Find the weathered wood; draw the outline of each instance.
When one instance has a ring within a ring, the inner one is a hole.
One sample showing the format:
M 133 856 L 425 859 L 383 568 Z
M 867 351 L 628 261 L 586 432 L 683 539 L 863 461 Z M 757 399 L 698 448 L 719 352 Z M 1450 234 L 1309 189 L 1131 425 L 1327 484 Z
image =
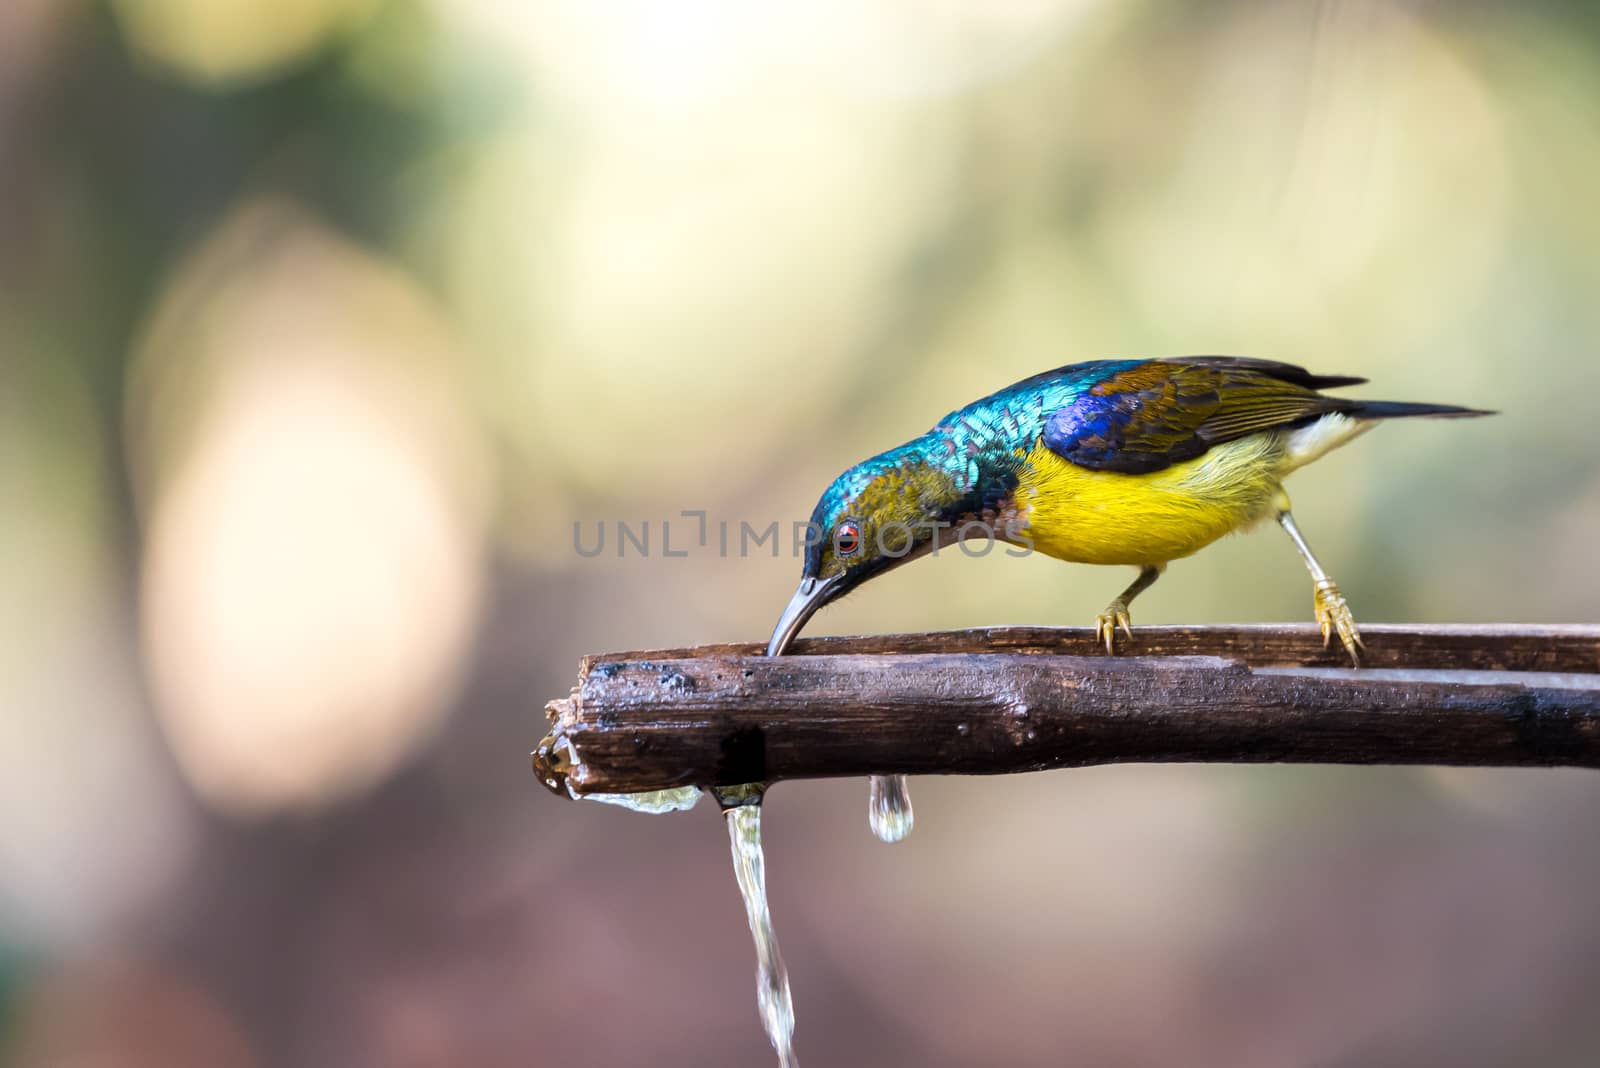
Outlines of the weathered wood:
M 1427 625 L 1363 624 L 1363 666 L 1371 668 L 1429 668 L 1443 670 L 1496 670 L 1600 673 L 1600 625 L 1461 624 Z M 1213 656 L 1240 659 L 1250 666 L 1350 666 L 1337 641 L 1325 648 L 1319 629 L 1311 624 L 1251 624 L 1195 627 L 1171 626 L 1134 628 L 1135 639 L 1118 645 L 1122 656 Z M 1000 652 L 1092 656 L 1102 651 L 1092 629 L 1007 626 L 943 632 L 796 639 L 788 655 L 958 653 Z M 601 662 L 683 659 L 707 656 L 762 655 L 766 644 L 750 642 L 590 655 L 584 659 L 581 671 Z
M 554 728 L 534 758 L 542 780 L 577 793 L 629 793 L 678 787 L 871 774 L 994 774 L 1114 762 L 1270 762 L 1600 766 L 1600 627 L 1365 627 L 1373 671 L 1326 670 L 1341 663 L 1324 652 L 1315 629 L 1296 627 L 1139 628 L 1129 648 L 1144 653 L 1201 652 L 1218 655 L 1061 655 L 1093 648 L 1087 632 L 1026 628 L 799 642 L 795 655 L 767 658 L 752 644 L 586 658 L 577 690 L 548 706 Z

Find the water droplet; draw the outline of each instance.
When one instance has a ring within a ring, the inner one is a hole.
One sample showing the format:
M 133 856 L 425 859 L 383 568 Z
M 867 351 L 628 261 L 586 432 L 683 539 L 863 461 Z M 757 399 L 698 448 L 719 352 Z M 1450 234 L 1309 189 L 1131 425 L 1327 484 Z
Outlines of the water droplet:
M 768 905 L 760 831 L 762 808 L 759 800 L 726 809 L 734 868 L 756 949 L 758 965 L 757 978 L 758 1007 L 767 1035 L 778 1055 L 780 1068 L 796 1068 L 798 1063 L 793 1050 L 794 1015 L 788 976 L 777 942 Z
M 581 794 L 573 793 L 574 799 L 594 801 L 615 805 L 646 814 L 660 814 L 688 810 L 694 807 L 703 794 L 698 787 L 688 786 L 680 788 L 627 794 L 613 794 L 599 793 Z
M 968 735 L 970 731 L 969 725 L 965 723 L 958 724 L 956 729 L 958 734 L 964 737 Z
M 876 837 L 887 843 L 900 842 L 911 833 L 915 821 L 905 775 L 871 776 L 869 795 L 869 826 Z

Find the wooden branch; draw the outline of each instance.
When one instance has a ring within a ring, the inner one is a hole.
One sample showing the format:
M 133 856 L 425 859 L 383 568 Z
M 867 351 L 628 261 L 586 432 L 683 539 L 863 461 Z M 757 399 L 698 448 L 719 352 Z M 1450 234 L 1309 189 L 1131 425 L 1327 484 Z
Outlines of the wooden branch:
M 1588 625 L 1365 624 L 1361 629 L 1368 646 L 1363 656 L 1364 667 L 1501 670 L 1600 673 L 1600 627 Z M 1349 660 L 1337 643 L 1326 649 L 1315 625 L 1256 624 L 1200 627 L 1136 627 L 1136 639 L 1122 647 L 1131 656 L 1212 656 L 1237 658 L 1252 666 L 1302 666 L 1349 667 Z M 797 639 L 788 655 L 1010 652 L 1093 656 L 1102 653 L 1092 628 L 999 627 L 943 632 Z M 766 644 L 747 642 L 585 656 L 580 671 L 586 674 L 595 663 L 698 658 L 706 656 L 759 656 Z
M 792 655 L 767 659 L 757 645 L 724 645 L 585 658 L 574 694 L 546 706 L 554 728 L 534 755 L 535 771 L 551 788 L 582 795 L 868 774 L 993 774 L 1117 762 L 1257 762 L 1600 766 L 1600 626 L 1368 626 L 1363 670 L 1348 670 L 1313 627 L 1138 628 L 1128 649 L 1141 655 L 1110 657 L 1098 652 L 1087 629 L 1008 628 L 931 634 L 801 640 Z

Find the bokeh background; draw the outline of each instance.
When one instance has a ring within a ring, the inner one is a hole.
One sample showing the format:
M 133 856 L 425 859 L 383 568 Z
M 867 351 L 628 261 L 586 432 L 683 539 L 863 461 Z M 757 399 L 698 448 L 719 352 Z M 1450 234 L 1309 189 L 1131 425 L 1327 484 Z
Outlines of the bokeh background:
M 1366 396 L 1499 407 L 1495 420 L 1388 426 L 1294 479 L 1299 519 L 1364 621 L 1593 621 L 1600 609 L 1600 198 L 1600 20 L 1592 3 L 1195 3 L 1149 0 L 744 3 L 739 0 L 3 0 L 0 30 L 0 1061 L 30 1068 L 125 1066 L 760 1065 L 771 1058 L 755 1012 L 752 951 L 713 810 L 654 818 L 551 797 L 528 772 L 545 700 L 566 693 L 583 652 L 766 637 L 799 572 L 787 549 L 724 557 L 673 527 L 687 557 L 664 557 L 659 524 L 691 508 L 732 524 L 801 520 L 832 475 L 979 395 L 1046 367 L 1101 356 L 1227 351 L 1372 377 Z M 783 784 L 769 797 L 772 904 L 793 975 L 802 1060 L 823 1065 L 1591 1065 L 1600 1062 L 1600 777 L 1572 772 L 1126 767 L 993 780 L 916 780 L 917 833 L 892 849 L 868 837 L 863 782 Z M 1127 574 L 953 551 L 895 573 L 814 622 L 812 633 L 1089 621 Z M 1287 539 L 1263 530 L 1179 563 L 1137 607 L 1141 623 L 1309 619 L 1310 585 Z M 652 553 L 579 555 L 572 529 L 650 522 Z

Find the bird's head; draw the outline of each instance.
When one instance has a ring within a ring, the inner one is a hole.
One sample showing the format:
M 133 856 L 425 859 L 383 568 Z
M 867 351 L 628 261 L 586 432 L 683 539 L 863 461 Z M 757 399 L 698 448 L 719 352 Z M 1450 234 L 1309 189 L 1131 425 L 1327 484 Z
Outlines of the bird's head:
M 927 460 L 915 443 L 859 463 L 836 478 L 820 497 L 810 519 L 801 583 L 774 629 L 767 655 L 779 655 L 816 611 L 871 578 L 926 553 L 951 537 L 951 521 L 968 495 L 956 473 Z

